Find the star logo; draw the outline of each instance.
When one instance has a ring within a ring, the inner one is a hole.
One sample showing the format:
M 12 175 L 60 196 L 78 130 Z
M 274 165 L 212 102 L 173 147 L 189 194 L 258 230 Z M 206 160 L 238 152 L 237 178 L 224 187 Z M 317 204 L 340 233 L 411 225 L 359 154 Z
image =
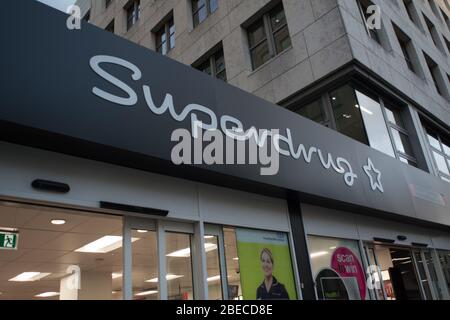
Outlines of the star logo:
M 364 170 L 368 177 L 369 177 L 372 190 L 375 191 L 378 189 L 381 193 L 385 193 L 383 187 L 381 183 L 381 172 L 377 169 L 375 167 L 372 162 L 370 158 L 368 158 L 368 164 L 364 166 L 363 167 Z

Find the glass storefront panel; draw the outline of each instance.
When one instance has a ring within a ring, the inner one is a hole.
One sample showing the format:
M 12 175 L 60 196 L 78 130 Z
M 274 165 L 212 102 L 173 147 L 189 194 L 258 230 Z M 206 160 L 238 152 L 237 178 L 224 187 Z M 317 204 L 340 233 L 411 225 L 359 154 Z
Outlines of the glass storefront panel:
M 222 290 L 222 279 L 220 266 L 219 247 L 218 237 L 213 235 L 206 235 L 204 240 L 206 248 L 218 248 L 215 250 L 210 250 L 206 251 L 207 278 L 208 288 L 208 300 L 219 300 L 223 299 Z
M 366 281 L 359 246 L 357 241 L 343 239 L 314 236 L 310 235 L 308 238 L 311 266 L 319 300 L 365 300 L 367 296 Z
M 417 268 L 417 270 L 420 280 L 421 278 L 421 283 L 425 297 L 428 301 L 433 299 L 431 291 L 429 280 L 426 274 L 424 263 L 423 259 L 422 259 L 420 251 L 414 251 L 414 255 Z
M 168 300 L 194 300 L 193 284 L 191 246 L 191 235 L 180 233 L 166 232 L 166 275 L 177 275 L 172 279 L 167 281 Z M 206 247 L 205 250 L 209 250 Z
M 428 268 L 430 275 L 431 279 L 430 279 L 432 286 L 436 292 L 438 300 L 439 299 L 440 300 L 444 299 L 442 284 L 439 282 L 436 270 L 436 265 L 435 265 L 433 257 L 430 251 L 425 251 L 424 254 L 426 260 L 426 264 Z
M 239 260 L 237 249 L 237 245 L 235 229 L 231 228 L 223 228 L 226 263 L 227 285 L 228 299 L 233 300 L 243 300 L 240 275 Z
M 446 251 L 440 250 L 438 252 L 440 264 L 441 265 L 449 292 L 450 292 L 450 251 Z
M 0 202 L 0 227 L 2 235 L 7 235 L 12 247 L 0 249 L 0 299 L 13 300 L 108 300 L 122 299 L 122 282 L 120 277 L 115 277 L 122 273 L 122 218 L 113 216 L 93 214 L 77 211 L 49 208 L 41 206 L 31 206 Z
M 132 277 L 133 299 L 138 300 L 157 300 L 159 291 L 158 282 L 158 265 L 157 240 L 156 232 L 147 230 L 132 230 L 131 237 L 132 235 Z M 173 275 L 167 274 L 167 281 L 173 280 Z

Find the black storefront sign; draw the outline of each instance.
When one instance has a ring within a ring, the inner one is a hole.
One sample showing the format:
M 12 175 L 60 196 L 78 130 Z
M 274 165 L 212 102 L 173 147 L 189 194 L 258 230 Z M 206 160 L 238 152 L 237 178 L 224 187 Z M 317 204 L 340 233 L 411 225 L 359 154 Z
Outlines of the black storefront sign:
M 406 219 L 418 219 L 450 227 L 450 188 L 448 184 L 425 172 L 402 163 L 340 134 L 225 83 L 165 57 L 83 22 L 80 30 L 69 30 L 66 25 L 67 16 L 34 1 L 4 2 L 1 13 L 0 30 L 2 45 L 0 62 L 2 82 L 1 88 L 0 133 L 3 140 L 159 173 L 171 175 L 280 196 L 290 190 L 312 201 L 324 201 L 344 205 L 354 209 L 395 214 Z M 276 137 L 281 153 L 278 173 L 274 175 L 261 175 L 261 167 L 253 165 L 190 165 L 176 166 L 171 160 L 171 153 L 176 143 L 170 140 L 175 129 L 184 128 L 192 133 L 195 120 L 201 120 L 207 129 L 216 128 L 223 133 L 230 127 L 240 127 L 250 135 L 262 129 L 278 129 L 280 134 Z M 9 12 L 21 12 L 13 16 Z

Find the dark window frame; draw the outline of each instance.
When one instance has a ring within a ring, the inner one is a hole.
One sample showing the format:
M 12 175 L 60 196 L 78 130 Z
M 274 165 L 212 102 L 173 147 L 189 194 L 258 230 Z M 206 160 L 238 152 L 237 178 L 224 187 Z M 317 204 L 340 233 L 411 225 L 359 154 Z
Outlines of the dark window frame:
M 141 8 L 140 5 L 140 0 L 130 0 L 126 5 L 124 8 L 126 12 L 127 30 L 128 32 L 140 19 Z
M 105 0 L 105 9 L 106 9 L 112 4 L 113 0 Z
M 173 46 L 172 46 L 171 36 L 175 37 L 176 31 L 173 13 L 168 16 L 170 17 L 165 18 L 159 28 L 154 32 L 155 36 L 155 50 L 161 54 L 166 55 L 175 48 L 175 39 L 174 37 Z M 166 39 L 165 42 L 159 40 L 161 35 L 165 34 Z M 165 45 L 165 53 L 162 49 Z M 173 32 L 171 31 L 173 26 Z
M 113 20 L 105 27 L 105 31 L 106 31 L 110 32 L 114 34 L 115 32 L 115 19 L 111 19 Z
M 83 16 L 82 20 L 89 23 L 90 22 L 90 18 L 91 10 L 88 10 L 84 16 Z
M 432 78 L 434 86 L 440 96 L 444 97 L 444 92 L 443 92 L 440 84 L 435 73 L 438 72 L 440 72 L 440 69 L 438 65 L 429 55 L 424 52 L 423 52 L 426 62 L 428 68 Z
M 205 54 L 206 58 L 201 58 L 199 63 L 194 63 L 193 67 L 198 70 L 203 72 L 217 79 L 227 82 L 227 72 L 224 53 L 222 44 L 220 46 L 211 53 L 206 55 Z M 224 67 L 221 71 L 217 69 L 217 62 L 220 58 L 222 56 L 224 63 Z M 209 66 L 210 73 L 204 72 Z M 220 76 L 220 75 L 224 75 L 224 78 Z
M 426 123 L 423 127 L 427 142 L 433 162 L 436 170 L 439 177 L 443 178 L 443 180 L 450 182 L 450 175 L 445 174 L 444 172 L 440 171 L 435 158 L 433 151 L 444 157 L 447 167 L 450 173 L 450 155 L 446 155 L 442 140 L 443 142 L 442 134 L 440 134 L 439 130 L 431 128 L 430 124 Z M 429 139 L 429 135 L 436 139 L 439 143 L 441 150 L 436 149 L 431 143 Z
M 279 52 L 276 47 L 276 43 L 275 38 L 276 34 L 281 33 L 286 27 L 289 37 L 290 41 L 292 41 L 291 36 L 289 30 L 287 19 L 285 23 L 280 26 L 279 25 L 277 29 L 273 29 L 272 25 L 271 20 L 272 15 L 277 12 L 281 8 L 285 15 L 284 5 L 281 2 L 266 12 L 260 17 L 255 21 L 250 24 L 246 29 L 248 38 L 250 39 L 250 30 L 257 26 L 262 24 L 264 29 L 264 37 L 258 42 L 252 45 L 250 44 L 250 40 L 248 41 L 249 45 L 249 50 L 252 62 L 252 68 L 254 71 L 278 55 L 292 47 L 292 42 L 289 47 Z M 267 42 L 270 57 L 269 60 L 259 65 L 255 65 L 252 52 L 262 45 Z
M 204 0 L 205 4 L 201 6 L 197 5 L 197 9 L 194 9 L 194 2 L 199 2 L 202 0 L 191 0 L 193 23 L 194 28 L 195 28 L 202 23 L 211 15 L 216 12 L 219 6 L 218 0 L 217 2 L 217 6 L 215 10 L 213 11 L 212 12 L 211 3 L 212 0 Z M 207 9 L 206 10 L 206 15 L 204 19 L 200 21 L 200 19 L 199 18 L 197 23 L 195 17 L 203 8 Z
M 414 45 L 413 47 L 412 39 L 401 29 L 396 25 L 393 22 L 394 33 L 395 33 L 404 57 L 404 59 L 409 70 L 418 75 L 419 73 L 418 66 L 414 65 L 412 58 L 409 51 L 407 50 L 414 50 Z

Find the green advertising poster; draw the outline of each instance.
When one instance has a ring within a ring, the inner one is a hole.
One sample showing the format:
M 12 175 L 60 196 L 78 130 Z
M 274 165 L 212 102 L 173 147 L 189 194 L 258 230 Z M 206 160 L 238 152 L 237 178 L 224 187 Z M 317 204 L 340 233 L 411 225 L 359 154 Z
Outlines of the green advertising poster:
M 283 233 L 253 230 L 243 229 L 236 229 L 237 244 L 240 274 L 243 298 L 246 300 L 252 300 L 297 299 L 292 263 L 287 234 Z

